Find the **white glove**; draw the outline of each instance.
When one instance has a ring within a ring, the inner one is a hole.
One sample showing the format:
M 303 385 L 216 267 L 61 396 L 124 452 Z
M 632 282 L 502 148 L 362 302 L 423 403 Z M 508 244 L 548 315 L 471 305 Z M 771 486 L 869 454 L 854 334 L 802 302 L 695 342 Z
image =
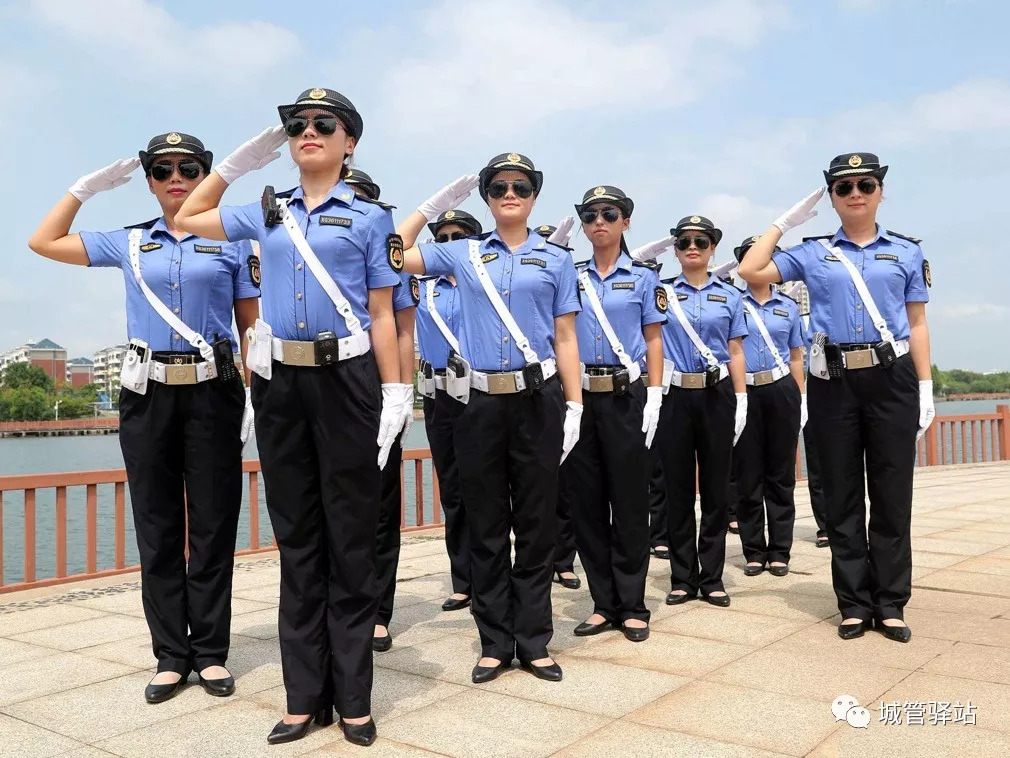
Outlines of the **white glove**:
M 277 126 L 266 129 L 255 137 L 245 142 L 218 164 L 214 169 L 226 183 L 231 184 L 239 178 L 250 171 L 261 169 L 281 156 L 278 148 L 288 139 L 283 126 Z
M 776 220 L 773 223 L 783 234 L 813 218 L 818 212 L 812 209 L 820 200 L 826 190 L 825 186 L 821 186 L 792 207 Z
M 559 222 L 555 231 L 546 239 L 550 243 L 564 247 L 567 247 L 575 221 L 573 216 L 567 216 Z
M 747 392 L 735 394 L 736 400 L 736 404 L 734 428 L 734 435 L 733 445 L 735 446 L 745 428 L 747 420 L 748 399 Z
M 103 168 L 79 178 L 67 191 L 82 203 L 83 203 L 99 192 L 106 191 L 123 185 L 132 179 L 129 175 L 140 166 L 140 161 L 137 157 L 118 160 Z
M 247 444 L 248 440 L 254 433 L 254 413 L 251 401 L 251 391 L 249 387 L 245 387 L 245 406 L 242 419 L 240 437 L 243 447 Z
M 385 467 L 391 448 L 402 425 L 403 385 L 398 383 L 385 383 L 381 385 L 382 395 L 382 402 L 377 442 L 379 446 L 378 463 L 380 470 Z
M 462 176 L 437 192 L 420 205 L 417 210 L 430 222 L 434 221 L 444 212 L 454 209 L 466 200 L 479 183 L 479 176 L 471 174 Z
M 676 242 L 676 236 L 672 236 L 648 243 L 631 251 L 630 255 L 633 260 L 641 262 L 646 261 L 653 260 L 665 251 L 673 247 Z
M 564 432 L 561 462 L 562 464 L 568 455 L 577 443 L 580 435 L 581 419 L 583 411 L 583 405 L 572 401 L 566 401 L 567 408 L 564 423 Z
M 732 260 L 713 268 L 709 273 L 721 279 L 732 275 L 732 274 L 738 266 L 738 261 Z
M 649 386 L 647 389 L 647 399 L 644 407 L 642 431 L 647 434 L 645 442 L 647 448 L 651 448 L 652 443 L 657 429 L 662 401 L 663 393 L 663 387 L 659 386 Z
M 807 395 L 804 393 L 801 394 L 800 415 L 800 432 L 802 432 L 806 425 L 808 420 Z
M 401 409 L 402 419 L 402 433 L 405 437 L 414 420 L 413 407 L 414 409 L 414 388 L 413 384 L 402 384 L 403 398 Z
M 921 380 L 919 383 L 919 403 L 920 407 L 919 416 L 919 430 L 916 438 L 917 440 L 921 438 L 934 420 L 936 414 L 933 396 L 933 380 Z

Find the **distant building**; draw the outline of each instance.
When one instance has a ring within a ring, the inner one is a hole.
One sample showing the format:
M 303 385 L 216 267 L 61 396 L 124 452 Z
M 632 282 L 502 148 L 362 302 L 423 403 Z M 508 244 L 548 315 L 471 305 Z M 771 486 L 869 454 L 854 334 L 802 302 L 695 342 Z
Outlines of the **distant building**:
M 75 389 L 90 383 L 94 382 L 94 360 L 84 357 L 72 359 L 67 362 L 66 379 L 67 383 L 70 387 Z
M 49 377 L 58 385 L 62 385 L 66 380 L 67 351 L 63 347 L 47 338 L 37 342 L 31 340 L 20 346 L 0 355 L 0 372 L 4 371 L 8 366 L 14 363 L 25 363 L 42 368 Z
M 798 288 L 792 294 L 793 299 L 798 303 L 800 314 L 805 315 L 810 313 L 810 301 L 808 288 L 804 285 Z M 779 285 L 779 290 L 787 290 L 793 286 L 794 282 L 786 282 Z
M 105 392 L 111 397 L 118 393 L 120 386 L 120 374 L 122 367 L 122 362 L 126 352 L 126 345 L 108 347 L 93 353 L 93 382 L 100 385 Z

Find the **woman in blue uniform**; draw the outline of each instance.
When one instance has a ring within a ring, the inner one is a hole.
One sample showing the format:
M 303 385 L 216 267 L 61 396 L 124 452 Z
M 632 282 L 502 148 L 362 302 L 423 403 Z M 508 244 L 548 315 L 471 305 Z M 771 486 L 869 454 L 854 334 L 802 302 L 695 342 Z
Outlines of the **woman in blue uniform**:
M 786 231 L 810 219 L 826 188 L 818 189 L 778 218 L 754 245 L 740 267 L 740 276 L 754 284 L 799 280 L 807 285 L 811 301 L 811 327 L 814 333 L 808 393 L 810 415 L 827 499 L 827 526 L 832 554 L 832 578 L 842 620 L 837 632 L 844 640 L 859 637 L 873 624 L 893 641 L 908 642 L 912 635 L 902 616 L 911 592 L 911 546 L 910 525 L 915 443 L 935 417 L 932 393 L 929 335 L 925 312 L 930 280 L 929 267 L 916 240 L 881 228 L 876 220 L 887 169 L 871 152 L 836 155 L 824 175 L 833 208 L 841 219 L 841 228 L 832 235 L 805 239 L 801 244 L 774 254 L 775 245 Z M 869 529 L 866 525 L 866 493 L 870 501 Z
M 795 465 L 798 437 L 802 424 L 802 400 L 804 389 L 804 340 L 798 305 L 769 284 L 751 284 L 742 297 L 749 334 L 743 340 L 746 365 L 748 422 L 733 452 L 737 516 L 746 565 L 743 572 L 749 576 L 760 575 L 767 568 L 773 576 L 787 575 L 795 520 Z M 733 250 L 737 261 L 741 261 L 758 238 L 750 237 Z M 766 509 L 768 533 L 765 537 Z
M 707 218 L 695 215 L 683 218 L 671 232 L 682 274 L 663 283 L 668 302 L 668 320 L 663 329 L 664 357 L 672 363 L 672 385 L 663 403 L 658 434 L 667 495 L 672 589 L 665 601 L 670 605 L 680 604 L 701 595 L 706 601 L 721 608 L 731 604 L 722 580 L 727 526 L 727 481 L 730 475 L 732 448 L 746 424 L 747 402 L 742 338 L 747 334 L 740 291 L 708 271 L 708 265 L 723 234 Z M 694 509 L 696 476 L 701 498 L 701 523 L 696 525 Z
M 518 657 L 520 665 L 544 680 L 559 681 L 563 672 L 546 651 L 553 631 L 550 594 L 559 464 L 578 440 L 582 395 L 574 317 L 579 308 L 575 268 L 567 251 L 544 240 L 527 226 L 543 177 L 528 157 L 513 152 L 494 157 L 479 175 L 479 190 L 497 224 L 495 231 L 480 238 L 422 245 L 406 251 L 406 270 L 419 274 L 455 275 L 460 303 L 460 354 L 449 357 L 452 386 L 468 375 L 472 391 L 457 423 L 455 444 L 460 483 L 470 525 L 472 606 L 482 642 L 482 656 L 472 673 L 474 683 L 490 681 Z M 515 564 L 511 560 L 510 530 L 515 532 Z
M 577 267 L 583 309 L 576 315 L 576 329 L 583 366 L 582 382 L 584 406 L 579 440 L 561 471 L 562 487 L 571 493 L 576 541 L 594 604 L 593 614 L 573 630 L 576 636 L 596 635 L 610 627 L 621 629 L 628 640 L 636 642 L 648 639 L 650 614 L 644 600 L 649 561 L 649 499 L 650 449 L 657 427 L 662 399 L 663 349 L 661 327 L 666 321 L 667 297 L 654 270 L 631 260 L 624 238 L 635 205 L 618 187 L 606 185 L 588 190 L 576 208 L 585 234 L 593 245 L 593 258 Z
M 255 324 L 250 349 L 257 436 L 271 520 L 281 556 L 280 639 L 288 711 L 267 738 L 272 744 L 303 738 L 311 723 L 331 724 L 335 705 L 346 740 L 368 745 L 377 737 L 370 704 L 373 665 L 372 640 L 377 611 L 375 551 L 381 470 L 402 424 L 404 404 L 392 300 L 402 269 L 402 247 L 387 209 L 356 194 L 343 180 L 363 128 L 361 116 L 343 94 L 317 87 L 278 109 L 283 126 L 269 129 L 236 149 L 183 205 L 179 224 L 215 239 L 259 239 L 264 280 L 263 319 Z M 301 175 L 298 187 L 274 197 L 269 187 L 262 202 L 218 209 L 222 195 L 233 180 L 276 159 L 285 140 Z
M 143 604 L 159 672 L 144 691 L 148 703 L 160 703 L 174 696 L 194 669 L 208 693 L 224 697 L 234 692 L 234 681 L 225 667 L 229 649 L 233 558 L 242 492 L 241 458 L 244 392 L 232 355 L 238 345 L 231 331 L 232 314 L 242 334 L 258 314 L 259 278 L 251 245 L 244 241 L 225 244 L 187 234 L 177 222 L 179 207 L 207 176 L 213 156 L 196 137 L 172 131 L 153 138 L 138 159 L 121 160 L 78 180 L 41 223 L 28 244 L 39 255 L 64 263 L 122 269 L 125 281 L 129 347 L 120 398 L 120 440 L 129 483 L 141 566 Z M 163 214 L 157 219 L 110 233 L 69 233 L 81 205 L 96 193 L 124 185 L 140 165 Z M 185 560 L 187 516 L 189 560 Z

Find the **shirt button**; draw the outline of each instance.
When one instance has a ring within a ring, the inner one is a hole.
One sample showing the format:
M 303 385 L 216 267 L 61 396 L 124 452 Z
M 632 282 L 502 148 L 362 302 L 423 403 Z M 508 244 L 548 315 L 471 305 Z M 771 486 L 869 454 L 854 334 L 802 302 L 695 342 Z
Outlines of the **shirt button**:
M 305 326 L 305 322 L 301 321 L 298 324 L 298 328 L 301 329 L 305 329 L 306 325 Z
M 602 339 L 601 335 L 597 335 L 596 339 L 599 341 Z
M 602 354 L 600 354 L 596 356 L 598 360 L 602 360 L 603 358 Z
M 302 293 L 297 293 L 296 297 L 298 300 L 302 300 Z
M 178 289 L 179 285 L 178 283 L 173 283 L 172 287 L 174 288 L 172 289 Z
M 177 264 L 181 263 L 181 261 L 179 260 L 175 260 L 174 263 Z
M 180 339 L 180 335 L 177 333 L 176 332 L 173 336 L 173 339 L 177 340 Z
M 857 327 L 856 330 L 858 332 L 862 332 L 862 327 Z
M 504 336 L 502 341 L 504 342 L 502 343 L 507 343 L 509 342 L 509 338 L 508 336 Z
M 179 310 L 177 307 L 175 310 L 176 314 L 177 312 L 178 314 Z
M 506 289 L 502 291 L 504 295 L 508 295 L 510 290 Z
M 508 364 L 508 360 L 507 358 L 502 360 L 502 364 L 503 366 L 507 366 Z
M 856 306 L 857 311 L 858 310 L 862 310 L 862 305 L 860 304 Z
M 302 270 L 303 266 L 303 264 L 302 263 L 298 263 L 296 267 L 297 270 Z

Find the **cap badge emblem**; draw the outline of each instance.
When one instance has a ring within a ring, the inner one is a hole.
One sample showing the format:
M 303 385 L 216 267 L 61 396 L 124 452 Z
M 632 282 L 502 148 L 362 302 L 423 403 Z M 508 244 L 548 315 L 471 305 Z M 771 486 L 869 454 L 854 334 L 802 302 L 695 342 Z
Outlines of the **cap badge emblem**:
M 853 155 L 848 159 L 848 163 L 851 167 L 855 168 L 859 167 L 862 163 L 862 158 L 858 155 Z
M 450 220 L 454 218 L 455 218 L 456 213 L 452 210 L 450 210 L 445 212 L 444 217 L 445 220 Z
M 176 145 L 182 142 L 182 138 L 180 134 L 174 132 L 167 135 L 166 139 L 166 143 L 172 145 Z
M 605 188 L 601 186 L 597 186 L 593 191 L 594 196 L 600 196 L 605 194 L 606 192 Z
M 508 161 L 512 163 L 521 163 L 521 155 L 514 153 L 510 153 L 507 157 Z
M 702 219 L 698 216 L 692 216 L 689 220 L 691 224 L 696 224 L 701 223 Z
M 547 225 L 541 225 L 543 226 L 539 227 L 538 231 L 542 232 L 546 232 L 550 230 L 550 227 Z
M 754 236 L 750 239 L 752 243 L 756 243 L 760 238 L 759 236 Z
M 307 94 L 312 99 L 322 99 L 326 97 L 326 90 L 319 88 L 314 88 Z

